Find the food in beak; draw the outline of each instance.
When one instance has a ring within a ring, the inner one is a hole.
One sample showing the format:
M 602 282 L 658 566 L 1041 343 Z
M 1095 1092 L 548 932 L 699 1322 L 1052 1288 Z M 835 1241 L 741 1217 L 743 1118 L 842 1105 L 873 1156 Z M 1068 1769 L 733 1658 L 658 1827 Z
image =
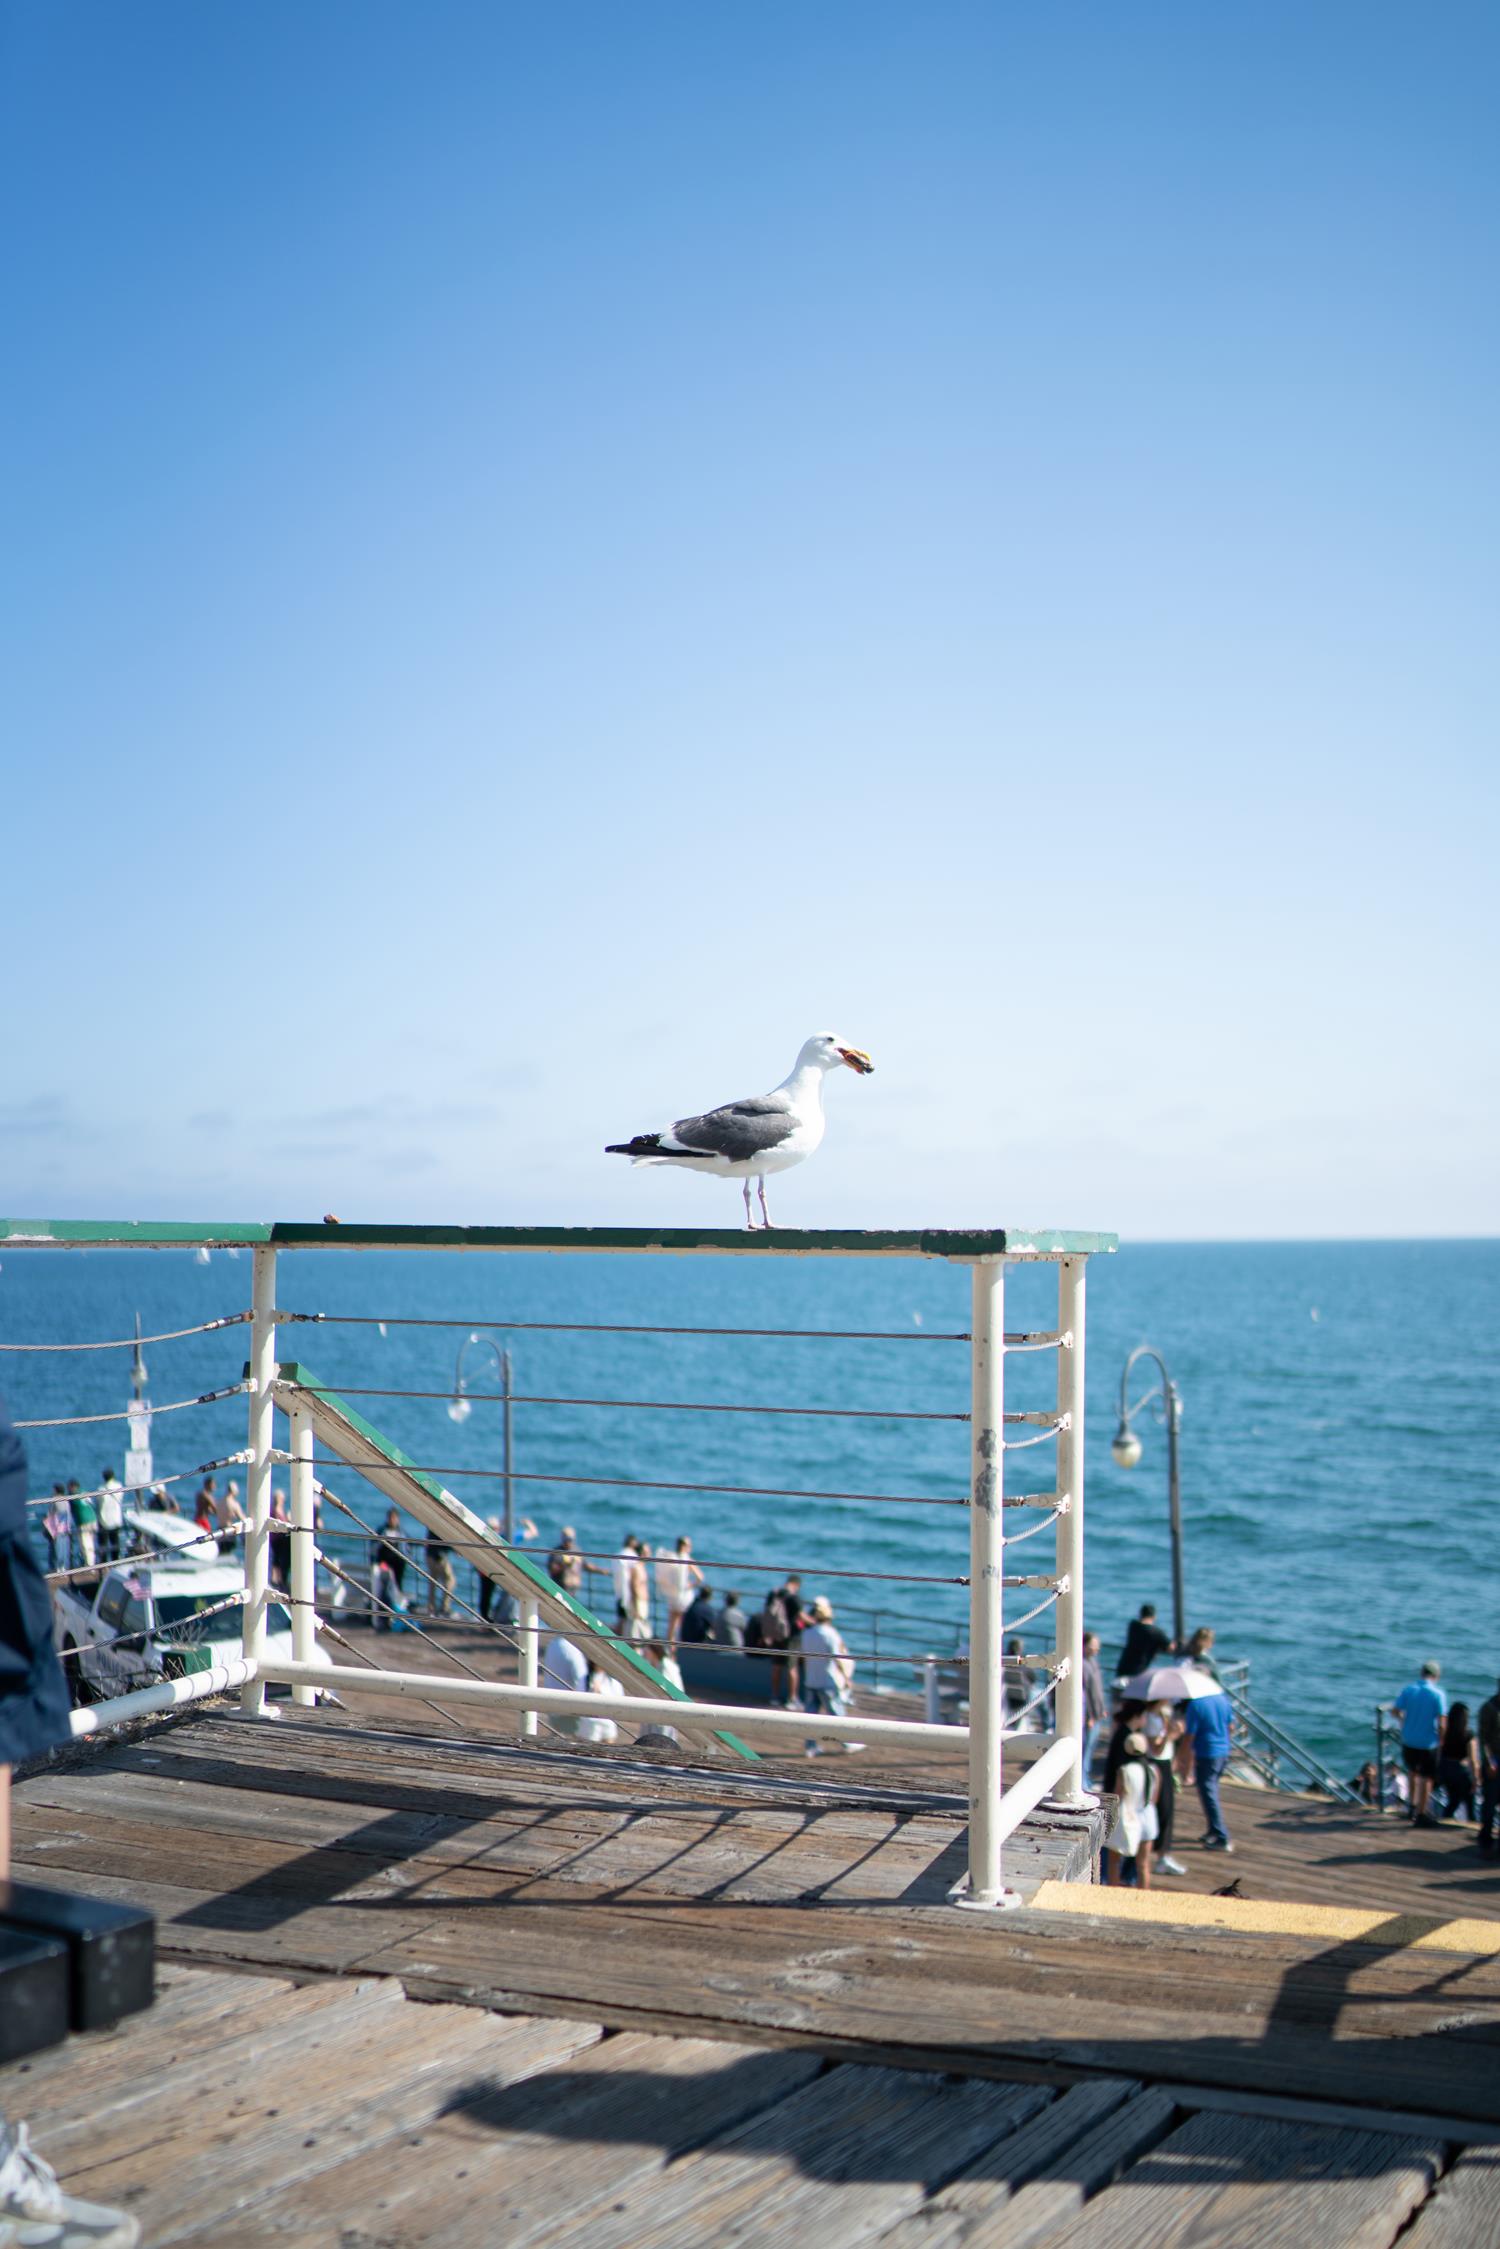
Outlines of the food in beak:
M 869 1056 L 864 1051 L 848 1047 L 840 1046 L 838 1051 L 844 1063 L 860 1074 L 871 1074 L 874 1066 Z

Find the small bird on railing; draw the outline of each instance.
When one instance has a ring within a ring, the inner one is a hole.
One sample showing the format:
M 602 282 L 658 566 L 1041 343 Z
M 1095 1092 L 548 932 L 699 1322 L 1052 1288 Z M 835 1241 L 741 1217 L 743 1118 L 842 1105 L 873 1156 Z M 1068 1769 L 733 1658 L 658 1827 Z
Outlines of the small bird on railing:
M 1241 1878 L 1237 1877 L 1225 1885 L 1216 1889 L 1211 1893 L 1214 1897 L 1223 1898 L 1238 1898 L 1242 1897 Z
M 814 1152 L 823 1136 L 822 1082 L 829 1071 L 843 1065 L 864 1076 L 875 1067 L 867 1054 L 827 1034 L 807 1039 L 788 1078 L 767 1094 L 730 1103 L 698 1115 L 681 1118 L 664 1131 L 639 1134 L 626 1143 L 609 1145 L 605 1152 L 627 1155 L 636 1163 L 668 1164 L 741 1179 L 747 1227 L 754 1228 L 750 1181 L 755 1178 L 764 1227 L 771 1227 L 765 1192 L 766 1174 L 789 1168 Z

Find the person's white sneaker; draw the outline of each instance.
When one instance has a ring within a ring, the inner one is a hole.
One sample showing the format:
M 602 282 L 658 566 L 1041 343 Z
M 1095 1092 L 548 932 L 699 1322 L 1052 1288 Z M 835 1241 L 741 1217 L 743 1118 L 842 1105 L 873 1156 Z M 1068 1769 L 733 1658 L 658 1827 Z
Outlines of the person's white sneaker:
M 137 2219 L 124 2213 L 64 2193 L 52 2168 L 31 2149 L 25 2124 L 11 2128 L 0 2122 L 0 2249 L 75 2249 L 135 2249 L 141 2236 Z
M 1155 1861 L 1156 1870 L 1170 1876 L 1184 1875 L 1189 1871 L 1184 1864 L 1170 1855 L 1164 1855 Z

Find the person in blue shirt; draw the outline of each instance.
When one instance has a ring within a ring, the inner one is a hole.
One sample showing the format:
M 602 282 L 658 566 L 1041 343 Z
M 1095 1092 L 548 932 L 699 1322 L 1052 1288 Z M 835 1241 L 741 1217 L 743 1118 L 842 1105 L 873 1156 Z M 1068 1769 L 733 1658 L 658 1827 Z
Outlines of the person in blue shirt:
M 1195 1782 L 1208 1829 L 1203 1847 L 1232 1853 L 1234 1846 L 1225 1824 L 1219 1794 L 1219 1782 L 1230 1758 L 1233 1708 L 1229 1695 L 1221 1691 L 1190 1699 L 1184 1712 L 1185 1738 L 1192 1744 Z
M 1420 1679 L 1403 1687 L 1392 1706 L 1402 1721 L 1402 1755 L 1411 1783 L 1411 1818 L 1416 1825 L 1436 1825 L 1429 1814 L 1430 1793 L 1437 1776 L 1437 1762 L 1442 1726 L 1447 1713 L 1447 1697 L 1438 1683 L 1442 1666 L 1431 1659 L 1421 1665 Z

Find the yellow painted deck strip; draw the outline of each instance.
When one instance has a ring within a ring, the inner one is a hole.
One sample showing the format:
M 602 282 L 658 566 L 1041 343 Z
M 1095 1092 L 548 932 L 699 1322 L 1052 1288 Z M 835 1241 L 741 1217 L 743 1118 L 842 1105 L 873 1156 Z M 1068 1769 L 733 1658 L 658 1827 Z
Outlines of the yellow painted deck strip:
M 1500 1921 L 1471 1918 L 1447 1918 L 1276 1901 L 1258 1901 L 1178 1893 L 1076 1885 L 1048 1879 L 1031 1900 L 1031 1910 L 1079 1913 L 1130 1922 L 1193 1927 L 1219 1927 L 1244 1933 L 1309 1936 L 1332 1943 L 1356 1941 L 1391 1949 L 1420 1948 L 1491 1957 L 1500 1955 Z

